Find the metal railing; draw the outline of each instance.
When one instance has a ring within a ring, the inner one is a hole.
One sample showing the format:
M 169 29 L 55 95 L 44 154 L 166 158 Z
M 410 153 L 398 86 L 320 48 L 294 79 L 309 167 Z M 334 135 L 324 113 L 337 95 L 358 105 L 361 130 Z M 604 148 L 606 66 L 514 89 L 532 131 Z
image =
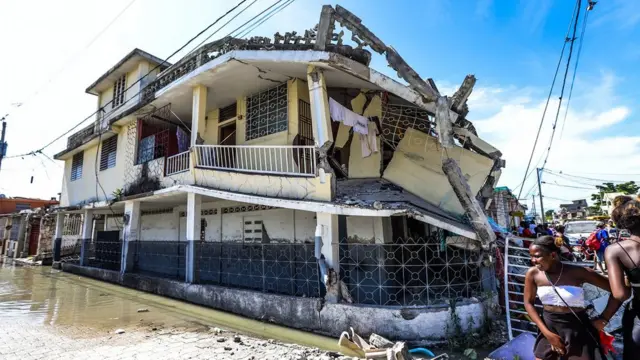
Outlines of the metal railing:
M 183 241 L 143 240 L 133 241 L 129 243 L 129 252 L 134 253 L 134 272 L 154 276 L 179 280 L 184 281 L 186 269 L 186 248 L 187 242 Z
M 111 270 L 119 271 L 121 266 L 122 247 L 123 241 L 108 241 L 85 239 L 83 246 L 86 266 L 94 267 Z
M 314 146 L 253 146 L 241 145 L 237 146 L 231 145 L 195 145 L 196 166 L 202 168 L 239 171 L 252 173 L 285 175 L 314 177 L 316 173 L 316 155 Z
M 477 253 L 467 250 L 442 245 L 437 239 L 403 239 L 401 244 L 369 244 L 341 242 L 339 246 L 340 262 L 340 277 L 347 287 L 354 303 L 361 304 L 389 306 L 421 306 L 444 305 L 480 294 L 483 288 L 481 271 L 478 262 Z
M 196 269 L 198 282 L 205 284 L 212 284 L 231 287 L 250 289 L 263 292 L 305 297 L 319 297 L 324 296 L 324 288 L 320 283 L 319 269 L 314 253 L 314 244 L 289 243 L 261 244 L 206 242 L 198 242 L 196 246 Z
M 187 171 L 189 171 L 190 165 L 190 152 L 188 149 L 187 151 L 179 153 L 173 156 L 167 157 L 165 164 L 166 168 L 165 171 L 165 175 L 167 176 Z

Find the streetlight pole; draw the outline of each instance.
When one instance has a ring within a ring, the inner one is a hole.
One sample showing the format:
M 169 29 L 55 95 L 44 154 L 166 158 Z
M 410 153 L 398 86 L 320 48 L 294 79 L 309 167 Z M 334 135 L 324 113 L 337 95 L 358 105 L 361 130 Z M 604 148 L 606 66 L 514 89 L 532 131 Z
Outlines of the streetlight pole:
M 545 223 L 546 221 L 544 210 L 543 201 L 543 195 L 541 189 L 541 181 L 540 177 L 541 173 L 541 169 L 539 168 L 537 168 L 537 176 L 539 193 L 540 205 L 542 222 Z

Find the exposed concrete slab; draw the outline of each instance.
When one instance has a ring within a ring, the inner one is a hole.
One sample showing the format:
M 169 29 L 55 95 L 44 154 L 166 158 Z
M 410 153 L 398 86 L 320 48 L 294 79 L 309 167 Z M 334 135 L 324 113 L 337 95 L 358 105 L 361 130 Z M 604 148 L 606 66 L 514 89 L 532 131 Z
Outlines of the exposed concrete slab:
M 344 331 L 351 327 L 362 336 L 367 336 L 374 332 L 390 339 L 410 341 L 437 341 L 445 338 L 447 325 L 451 318 L 449 306 L 422 308 L 385 307 L 347 304 L 327 304 L 321 299 L 296 297 L 209 285 L 190 284 L 178 281 L 128 273 L 122 276 L 116 271 L 84 267 L 68 263 L 62 263 L 62 270 L 68 272 L 126 286 L 131 288 L 206 306 L 244 316 L 330 336 L 337 337 Z M 482 325 L 484 309 L 489 304 L 474 298 L 456 305 L 456 311 L 464 329 L 469 329 L 468 319 L 473 319 L 475 328 Z

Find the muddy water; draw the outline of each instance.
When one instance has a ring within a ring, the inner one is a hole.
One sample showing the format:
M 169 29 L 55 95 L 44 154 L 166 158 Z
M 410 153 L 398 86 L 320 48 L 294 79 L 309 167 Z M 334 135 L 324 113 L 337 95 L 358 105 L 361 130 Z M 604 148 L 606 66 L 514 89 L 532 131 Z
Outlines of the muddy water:
M 332 351 L 345 351 L 337 346 L 337 340 L 329 338 L 261 322 L 190 304 L 54 270 L 49 267 L 22 267 L 0 264 L 0 322 L 16 319 L 38 326 L 60 327 L 61 331 L 68 326 L 90 329 L 85 335 L 89 337 L 92 332 L 103 334 L 120 328 L 124 329 L 140 326 L 140 322 L 161 327 L 183 327 L 189 329 L 207 329 L 211 327 L 218 327 L 250 335 L 304 345 Z M 148 309 L 148 312 L 138 312 L 139 309 Z

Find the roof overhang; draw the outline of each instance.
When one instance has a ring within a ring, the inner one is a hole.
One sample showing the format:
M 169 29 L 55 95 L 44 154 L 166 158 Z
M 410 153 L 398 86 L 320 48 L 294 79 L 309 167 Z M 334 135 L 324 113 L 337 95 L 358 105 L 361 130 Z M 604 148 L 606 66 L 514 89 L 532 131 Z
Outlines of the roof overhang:
M 163 60 L 140 49 L 135 48 L 105 73 L 102 75 L 86 89 L 86 93 L 94 95 L 97 95 L 112 85 L 119 78 L 123 75 L 135 69 L 141 60 L 145 60 L 150 62 L 154 65 L 163 64 L 160 68 L 162 70 L 171 65 Z
M 71 149 L 66 149 L 54 155 L 54 160 L 66 160 L 70 158 L 74 155 L 89 148 L 91 148 L 97 145 L 102 141 L 114 136 L 117 136 L 117 132 L 112 129 L 101 134 L 96 134 L 84 140 L 82 144 Z

